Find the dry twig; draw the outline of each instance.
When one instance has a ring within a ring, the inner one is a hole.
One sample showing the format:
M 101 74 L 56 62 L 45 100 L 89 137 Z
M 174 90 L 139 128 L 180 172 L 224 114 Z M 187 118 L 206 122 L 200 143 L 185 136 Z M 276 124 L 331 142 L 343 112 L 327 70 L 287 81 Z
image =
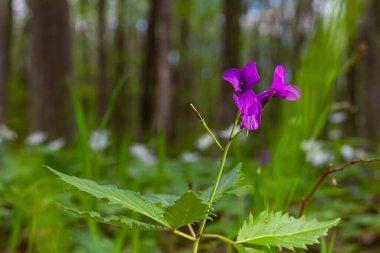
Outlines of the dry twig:
M 334 168 L 330 165 L 323 175 L 321 176 L 310 192 L 305 199 L 302 200 L 302 204 L 299 213 L 299 217 L 303 216 L 305 211 L 306 207 L 315 193 L 320 187 L 327 177 L 331 174 L 342 171 L 348 167 L 355 164 L 366 163 L 380 162 L 380 158 L 375 158 L 371 159 L 359 159 L 353 160 L 342 165 L 336 168 Z

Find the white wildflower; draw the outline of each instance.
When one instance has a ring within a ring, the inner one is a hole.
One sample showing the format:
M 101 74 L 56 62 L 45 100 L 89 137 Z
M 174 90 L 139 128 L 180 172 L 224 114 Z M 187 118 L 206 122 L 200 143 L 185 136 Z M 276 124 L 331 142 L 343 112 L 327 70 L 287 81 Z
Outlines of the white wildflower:
M 195 162 L 199 159 L 199 155 L 197 153 L 193 152 L 188 152 L 187 151 L 183 152 L 180 156 L 180 160 L 187 163 L 191 163 Z
M 352 160 L 355 156 L 355 149 L 350 145 L 346 144 L 344 145 L 340 148 L 340 152 L 344 160 Z
M 196 142 L 196 147 L 201 150 L 205 150 L 206 149 L 212 145 L 213 141 L 212 137 L 207 133 L 198 138 L 198 140 Z
M 129 153 L 137 159 L 151 165 L 155 164 L 156 160 L 156 158 L 147 148 L 144 144 L 136 143 L 129 146 Z
M 315 151 L 308 153 L 306 157 L 307 161 L 313 165 L 317 167 L 327 164 L 332 161 L 332 155 L 328 152 L 324 150 L 315 150 Z
M 90 136 L 89 143 L 90 149 L 94 150 L 95 151 L 100 151 L 106 149 L 109 145 L 109 132 L 106 130 L 95 130 L 97 131 L 93 131 Z
M 233 125 L 230 125 L 227 129 L 223 130 L 218 133 L 218 136 L 222 137 L 220 138 L 228 139 L 230 136 L 231 130 L 232 132 Z M 237 134 L 239 130 L 239 127 L 235 127 L 235 129 L 233 135 Z
M 314 166 L 318 167 L 326 164 L 330 162 L 332 162 L 331 161 L 333 157 L 331 153 L 327 151 L 322 149 L 322 142 L 318 140 L 315 140 L 311 139 L 309 140 L 303 141 L 301 144 L 301 148 L 305 151 L 306 155 L 306 160 L 311 164 Z
M 0 127 L 0 138 L 3 140 L 15 140 L 17 137 L 17 133 L 10 129 L 4 124 L 1 124 Z
M 329 116 L 328 120 L 332 123 L 337 124 L 341 123 L 347 120 L 348 116 L 347 112 L 343 111 L 334 111 L 336 112 L 332 112 Z
M 301 142 L 301 148 L 306 152 L 310 152 L 314 150 L 321 149 L 322 145 L 322 142 L 318 140 L 310 139 L 309 140 L 305 140 Z
M 63 138 L 59 138 L 59 139 L 54 140 L 50 142 L 47 144 L 47 148 L 48 150 L 53 152 L 62 149 L 65 144 L 65 140 Z
M 342 157 L 345 161 L 347 161 L 355 159 L 361 159 L 365 158 L 366 154 L 365 150 L 361 148 L 356 148 L 358 149 L 353 148 L 351 145 L 345 144 L 340 148 L 340 152 Z
M 47 134 L 41 131 L 35 131 L 37 132 L 30 133 L 27 137 L 25 141 L 26 144 L 30 146 L 38 145 L 44 142 L 47 138 Z

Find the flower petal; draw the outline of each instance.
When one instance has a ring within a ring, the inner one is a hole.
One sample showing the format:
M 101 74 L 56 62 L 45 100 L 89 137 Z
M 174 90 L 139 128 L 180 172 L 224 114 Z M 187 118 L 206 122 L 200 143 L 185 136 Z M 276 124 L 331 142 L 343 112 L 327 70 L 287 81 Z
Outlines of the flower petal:
M 281 93 L 281 97 L 285 99 L 290 101 L 294 101 L 300 98 L 301 97 L 301 93 L 300 89 L 296 86 L 288 84 L 285 84 L 283 90 Z
M 256 103 L 252 105 L 251 106 L 248 110 L 248 114 L 242 114 L 242 121 L 241 128 L 245 128 L 245 127 L 249 130 L 256 130 L 259 126 L 261 122 L 261 118 L 262 110 L 261 105 L 258 103 Z
M 256 64 L 255 62 L 250 62 L 246 64 L 242 70 L 242 80 L 245 84 L 244 91 L 246 91 L 248 90 L 254 85 L 260 81 L 260 77 L 257 71 Z
M 285 85 L 286 72 L 284 66 L 280 65 L 278 65 L 275 70 L 273 78 L 272 87 L 273 88 L 282 90 L 284 83 Z
M 249 108 L 252 104 L 254 104 L 257 99 L 256 94 L 251 90 L 249 90 L 245 92 L 240 94 L 236 93 L 234 93 L 233 98 L 240 112 L 243 114 L 247 113 Z
M 261 121 L 261 116 L 262 110 L 261 105 L 256 95 L 252 90 L 249 90 L 241 94 L 239 94 L 235 93 L 233 97 L 236 104 L 240 112 L 241 112 L 243 121 L 242 122 L 241 128 L 248 128 L 249 130 L 253 130 L 257 129 Z
M 274 90 L 271 88 L 262 92 L 257 95 L 259 101 L 262 107 L 269 101 L 270 97 L 274 96 Z
M 234 69 L 230 69 L 223 72 L 223 79 L 228 82 L 231 83 L 236 92 L 241 92 L 241 85 L 242 71 L 238 69 L 232 68 Z

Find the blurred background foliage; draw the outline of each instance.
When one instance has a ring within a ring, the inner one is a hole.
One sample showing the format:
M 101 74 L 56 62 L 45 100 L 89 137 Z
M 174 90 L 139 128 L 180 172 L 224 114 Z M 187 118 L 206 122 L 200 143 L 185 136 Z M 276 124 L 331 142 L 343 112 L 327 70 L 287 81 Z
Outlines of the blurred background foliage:
M 275 65 L 284 65 L 287 71 L 287 81 L 301 88 L 303 95 L 299 101 L 292 103 L 274 100 L 265 107 L 261 126 L 256 132 L 243 135 L 233 147 L 228 163 L 229 170 L 241 162 L 246 182 L 254 186 L 242 189 L 238 197 L 228 197 L 217 205 L 215 210 L 219 223 L 207 226 L 207 232 L 220 232 L 234 239 L 246 214 L 267 209 L 288 211 L 296 216 L 302 199 L 331 162 L 336 165 L 352 159 L 380 156 L 379 134 L 380 130 L 379 104 L 380 88 L 380 2 L 376 0 L 208 0 L 0 0 L 0 252 L 189 252 L 190 245 L 172 236 L 128 230 L 88 222 L 65 213 L 52 204 L 52 200 L 68 202 L 86 209 L 98 208 L 106 213 L 123 212 L 117 209 L 109 210 L 83 195 L 62 191 L 67 187 L 48 172 L 42 164 L 71 174 L 148 193 L 181 194 L 189 188 L 205 189 L 215 177 L 219 153 L 191 110 L 189 103 L 195 104 L 212 129 L 223 142 L 236 113 L 230 85 L 222 80 L 221 72 L 229 68 L 241 68 L 247 61 L 256 61 L 261 81 L 253 90 L 258 93 L 270 86 Z M 310 252 L 378 252 L 380 247 L 379 184 L 379 165 L 356 166 L 336 175 L 319 190 L 306 212 L 308 216 L 324 219 L 343 218 L 339 226 L 320 246 L 311 247 Z M 204 252 L 232 252 L 217 242 L 204 243 Z

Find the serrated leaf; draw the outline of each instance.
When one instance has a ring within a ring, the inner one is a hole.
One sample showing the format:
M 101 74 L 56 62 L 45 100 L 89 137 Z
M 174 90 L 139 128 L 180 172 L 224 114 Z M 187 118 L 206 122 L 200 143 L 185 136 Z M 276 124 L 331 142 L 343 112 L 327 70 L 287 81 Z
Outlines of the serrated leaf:
M 163 209 L 146 200 L 137 192 L 132 191 L 128 190 L 123 190 L 111 185 L 100 185 L 93 181 L 79 178 L 74 176 L 69 176 L 63 173 L 57 171 L 51 168 L 47 167 L 50 170 L 57 175 L 64 181 L 75 187 L 81 191 L 83 191 L 99 199 L 107 199 L 110 204 L 117 204 L 123 207 L 143 215 L 158 222 L 166 227 L 170 227 L 163 217 Z
M 249 247 L 241 245 L 242 244 L 238 244 L 234 245 L 235 249 L 240 253 L 279 253 L 279 251 L 277 247 L 264 246 L 258 245 L 249 245 Z
M 169 230 L 169 228 L 163 226 L 142 222 L 138 221 L 125 216 L 113 215 L 103 216 L 99 213 L 94 211 L 82 211 L 62 205 L 63 204 L 58 204 L 60 207 L 69 212 L 81 217 L 94 220 L 100 222 L 117 226 L 120 226 L 128 228 L 143 230 Z
M 154 204 L 158 204 L 164 207 L 168 207 L 174 204 L 175 200 L 179 199 L 179 196 L 172 195 L 166 194 L 148 194 L 143 196 L 145 197 L 144 198 Z
M 197 196 L 193 191 L 188 191 L 179 198 L 179 199 L 175 201 L 174 205 L 170 206 L 165 210 L 165 214 L 164 216 L 168 223 L 175 229 L 183 226 L 203 219 L 207 214 L 210 208 L 208 204 L 204 203 L 202 199 Z
M 236 186 L 237 186 L 243 181 L 244 177 L 244 176 L 241 170 L 241 163 L 238 164 L 238 165 L 234 167 L 231 171 L 227 173 L 222 176 L 217 188 L 216 193 L 214 198 L 214 202 L 217 202 L 223 195 L 234 192 L 231 190 L 236 190 Z M 209 187 L 204 191 L 200 193 L 200 196 L 204 199 L 208 201 L 210 197 L 212 192 L 212 187 Z
M 272 213 L 262 212 L 254 219 L 252 213 L 249 218 L 249 219 L 245 221 L 239 232 L 236 242 L 238 245 L 243 243 L 248 244 L 270 246 L 285 248 L 292 250 L 295 248 L 301 248 L 306 249 L 306 245 L 318 243 L 318 238 L 326 235 L 328 229 L 336 225 L 339 221 L 339 219 L 324 222 L 320 222 L 316 220 L 306 220 L 304 216 L 298 219 L 291 217 L 287 214 L 283 214 L 280 212 Z
M 269 251 L 259 249 L 249 248 L 244 247 L 241 245 L 235 245 L 235 247 L 239 253 L 267 253 L 271 251 L 267 250 Z

